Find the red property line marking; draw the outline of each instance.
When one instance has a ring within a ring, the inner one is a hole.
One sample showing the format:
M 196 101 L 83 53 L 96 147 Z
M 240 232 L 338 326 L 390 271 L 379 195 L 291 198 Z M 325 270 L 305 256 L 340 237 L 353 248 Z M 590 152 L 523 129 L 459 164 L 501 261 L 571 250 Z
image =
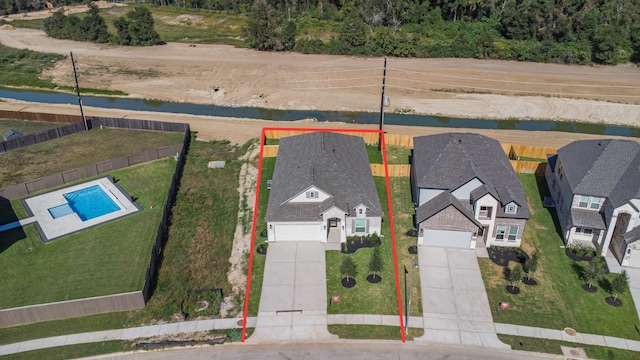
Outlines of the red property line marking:
M 363 133 L 379 133 L 382 140 L 383 163 L 385 171 L 385 182 L 386 186 L 389 215 L 390 229 L 392 241 L 396 287 L 396 292 L 398 305 L 401 336 L 403 344 L 406 340 L 404 326 L 399 278 L 397 255 L 392 206 L 388 166 L 385 140 L 383 131 L 375 129 L 347 129 L 325 128 L 305 128 L 267 127 L 262 129 L 260 144 L 260 152 L 258 168 L 258 175 L 256 185 L 256 195 L 254 207 L 254 211 L 249 259 L 245 300 L 243 318 L 242 336 L 240 340 L 244 343 L 246 336 L 247 319 L 250 295 L 250 288 L 252 272 L 252 268 L 257 219 L 259 208 L 259 197 L 261 180 L 264 146 L 266 141 L 265 136 L 266 131 L 274 130 L 279 131 L 321 132 Z

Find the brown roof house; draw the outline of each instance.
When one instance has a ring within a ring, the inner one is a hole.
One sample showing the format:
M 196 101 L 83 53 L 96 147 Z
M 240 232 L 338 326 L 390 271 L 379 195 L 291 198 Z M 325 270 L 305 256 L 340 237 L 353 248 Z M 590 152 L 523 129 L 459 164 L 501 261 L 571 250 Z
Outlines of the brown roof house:
M 524 190 L 507 157 L 498 141 L 478 134 L 468 133 L 447 133 L 414 138 L 411 179 L 414 203 L 416 207 L 415 221 L 418 232 L 418 245 L 464 248 L 487 247 L 491 245 L 512 246 L 519 246 L 526 221 L 529 216 Z
M 347 236 L 355 235 L 380 234 L 382 211 L 363 139 L 359 137 L 327 132 L 316 132 L 281 139 L 274 171 L 266 216 L 268 241 L 314 241 L 336 243 L 345 242 Z

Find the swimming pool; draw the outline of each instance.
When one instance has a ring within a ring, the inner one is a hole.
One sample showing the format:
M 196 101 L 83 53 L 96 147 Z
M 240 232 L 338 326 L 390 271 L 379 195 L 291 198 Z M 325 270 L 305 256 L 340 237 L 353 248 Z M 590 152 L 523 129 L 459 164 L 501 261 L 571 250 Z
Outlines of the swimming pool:
M 68 206 L 76 213 L 77 213 L 82 221 L 86 221 L 95 218 L 120 210 L 120 208 L 105 192 L 99 185 L 95 185 L 86 188 L 64 194 L 62 195 L 68 202 Z

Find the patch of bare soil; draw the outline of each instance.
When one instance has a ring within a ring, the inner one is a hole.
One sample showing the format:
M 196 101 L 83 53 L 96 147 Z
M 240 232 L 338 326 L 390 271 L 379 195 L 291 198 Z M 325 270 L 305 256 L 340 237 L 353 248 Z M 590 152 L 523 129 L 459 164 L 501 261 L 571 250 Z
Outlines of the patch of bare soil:
M 254 143 L 240 159 L 243 163 L 239 176 L 239 185 L 238 189 L 239 197 L 239 207 L 237 223 L 231 255 L 229 259 L 230 267 L 227 276 L 228 281 L 232 288 L 232 293 L 225 297 L 224 301 L 221 305 L 220 313 L 221 317 L 238 316 L 241 310 L 233 305 L 241 303 L 239 297 L 243 297 L 247 279 L 245 271 L 246 255 L 250 248 L 251 238 L 251 223 L 253 220 L 253 205 L 255 201 L 255 193 L 258 170 L 253 164 L 252 160 L 258 156 L 260 147 Z

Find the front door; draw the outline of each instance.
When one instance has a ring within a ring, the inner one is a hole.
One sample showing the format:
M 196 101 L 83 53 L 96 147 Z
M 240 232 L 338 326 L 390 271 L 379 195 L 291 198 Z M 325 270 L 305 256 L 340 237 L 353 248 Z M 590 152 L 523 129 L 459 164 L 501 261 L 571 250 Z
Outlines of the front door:
M 340 243 L 340 239 L 341 229 L 340 225 L 341 225 L 340 219 L 336 218 L 332 218 L 328 219 L 328 227 L 327 242 L 332 243 Z

